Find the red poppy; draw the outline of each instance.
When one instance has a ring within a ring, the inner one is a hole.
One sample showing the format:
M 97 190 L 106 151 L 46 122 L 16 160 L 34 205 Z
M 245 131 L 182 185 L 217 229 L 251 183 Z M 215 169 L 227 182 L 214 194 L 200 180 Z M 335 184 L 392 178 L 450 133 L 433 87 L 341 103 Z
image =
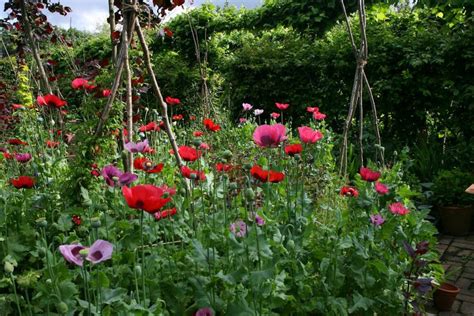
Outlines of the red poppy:
M 28 145 L 28 143 L 16 138 L 12 139 L 7 140 L 8 144 L 13 145 Z
M 194 131 L 193 134 L 193 136 L 197 137 L 201 137 L 204 133 L 201 131 Z
M 198 180 L 202 181 L 206 180 L 206 176 L 204 172 L 203 171 L 199 171 L 193 170 L 186 166 L 182 166 L 180 170 L 182 175 L 187 178 L 190 179 L 198 181 Z
M 103 89 L 102 91 L 98 92 L 98 96 L 101 97 L 108 98 L 111 94 L 113 92 L 109 89 Z
M 2 152 L 4 158 L 7 159 L 14 159 L 14 155 L 10 153 L 6 152 Z
M 75 78 L 71 83 L 71 87 L 76 90 L 83 89 L 88 89 L 86 88 L 90 86 L 89 85 L 88 80 L 87 80 L 83 78 Z
M 281 103 L 275 103 L 276 107 L 280 110 L 286 110 L 289 106 L 289 104 Z
M 229 164 L 217 163 L 216 166 L 216 170 L 220 172 L 226 172 L 230 171 L 233 167 L 233 166 Z
M 359 194 L 358 190 L 355 187 L 345 186 L 343 187 L 342 187 L 340 191 L 340 195 L 344 196 L 348 196 L 352 197 L 357 198 Z
M 185 146 L 180 146 L 178 149 L 179 156 L 184 160 L 187 161 L 192 161 L 190 162 L 197 160 L 201 155 L 201 151 L 199 151 L 191 147 Z
M 81 225 L 82 221 L 81 217 L 77 215 L 73 215 L 72 218 L 72 222 L 73 220 L 74 224 L 79 225 L 77 226 Z
M 214 132 L 215 132 L 221 129 L 220 125 L 214 123 L 211 119 L 207 118 L 203 120 L 203 122 L 207 130 Z
M 180 104 L 180 99 L 176 98 L 173 98 L 169 96 L 165 98 L 165 102 L 169 105 L 176 105 Z
M 99 170 L 94 169 L 93 171 L 92 169 L 90 173 L 92 173 L 90 174 L 96 177 L 99 177 L 101 174 Z
M 174 115 L 172 116 L 172 120 L 175 121 L 183 120 L 183 118 L 184 118 L 182 114 L 176 114 L 178 115 Z
M 376 181 L 380 178 L 381 174 L 380 172 L 374 171 L 370 169 L 365 167 L 361 167 L 359 172 L 361 176 L 362 179 L 368 182 L 372 182 Z
M 46 142 L 46 146 L 49 148 L 54 148 L 58 147 L 60 143 L 58 142 L 53 141 L 51 140 L 47 140 Z
M 256 165 L 254 165 L 251 169 L 250 171 L 252 176 L 262 182 L 270 182 L 274 183 L 281 182 L 284 178 L 284 173 L 272 170 L 263 170 L 260 166 Z
M 159 131 L 161 130 L 157 123 L 155 122 L 151 122 L 147 124 L 142 126 L 139 128 L 139 132 L 157 131 Z
M 168 209 L 154 213 L 154 216 L 157 221 L 158 221 L 165 218 L 175 215 L 177 212 L 176 208 L 171 208 L 173 209 Z
M 127 203 L 130 208 L 139 209 L 143 210 L 149 213 L 154 213 L 160 211 L 167 203 L 171 201 L 171 197 L 170 196 L 175 194 L 175 190 L 164 187 L 157 187 L 153 185 L 145 184 L 147 185 L 138 185 L 134 187 L 130 188 L 126 186 L 122 186 L 122 192 L 125 199 Z
M 161 172 L 164 166 L 163 162 L 156 165 L 154 165 L 148 158 L 144 157 L 138 157 L 134 159 L 134 168 L 138 170 L 142 170 L 148 173 L 157 173 Z
M 285 153 L 290 156 L 295 156 L 293 155 L 299 154 L 301 153 L 303 149 L 301 144 L 291 144 L 293 145 L 289 145 L 285 146 Z
M 11 184 L 17 189 L 26 188 L 28 189 L 33 187 L 35 183 L 35 179 L 31 177 L 27 176 L 21 176 L 15 179 L 10 179 Z
M 171 37 L 173 36 L 173 32 L 167 27 L 166 26 L 163 30 L 163 32 L 167 35 L 165 36 Z
M 67 103 L 66 101 L 61 99 L 57 96 L 52 94 L 48 94 L 44 96 L 39 96 L 37 97 L 37 101 L 38 105 L 43 106 L 48 106 L 53 107 L 60 108 L 68 104 Z

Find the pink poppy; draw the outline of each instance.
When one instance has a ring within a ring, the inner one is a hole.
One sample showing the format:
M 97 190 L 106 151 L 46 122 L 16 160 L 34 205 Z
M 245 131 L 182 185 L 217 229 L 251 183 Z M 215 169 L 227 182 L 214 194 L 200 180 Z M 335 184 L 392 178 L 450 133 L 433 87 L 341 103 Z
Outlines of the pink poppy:
M 289 106 L 289 104 L 283 103 L 275 103 L 276 107 L 280 110 L 282 110 L 282 111 L 287 109 Z
M 299 136 L 302 142 L 305 143 L 309 143 L 313 144 L 323 138 L 323 134 L 319 131 L 306 126 L 303 126 L 298 128 Z
M 287 139 L 286 135 L 286 128 L 283 124 L 266 125 L 266 124 L 257 127 L 254 132 L 253 137 L 254 141 L 258 146 L 263 147 L 276 147 L 282 142 Z

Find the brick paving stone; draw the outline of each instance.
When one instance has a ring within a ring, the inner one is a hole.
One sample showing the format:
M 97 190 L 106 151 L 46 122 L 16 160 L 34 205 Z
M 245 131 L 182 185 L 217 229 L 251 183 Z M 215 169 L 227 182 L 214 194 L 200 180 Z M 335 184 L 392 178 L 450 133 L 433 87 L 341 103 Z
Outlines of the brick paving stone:
M 453 239 L 452 237 L 443 236 L 439 241 L 440 244 L 444 244 L 449 245 Z
M 446 254 L 451 255 L 457 255 L 458 252 L 462 250 L 462 248 L 457 247 L 453 246 L 449 246 L 447 250 L 445 252 Z
M 474 296 L 473 294 L 469 295 L 469 292 L 465 291 L 460 291 L 462 292 L 458 294 L 457 299 L 458 299 L 464 302 L 474 303 Z
M 460 312 L 465 315 L 474 315 L 474 304 L 472 303 L 467 302 L 463 302 L 460 309 Z
M 461 316 L 462 314 L 450 311 L 451 312 L 441 312 L 437 315 L 442 316 L 459 316 L 457 315 Z
M 472 252 L 471 250 L 462 250 L 456 254 L 459 256 L 464 256 L 468 257 L 471 256 Z
M 474 250 L 474 242 L 466 241 L 461 242 L 455 241 L 452 244 L 452 246 L 459 248 L 466 249 Z
M 461 275 L 462 278 L 471 279 L 469 280 L 474 280 L 474 273 L 463 272 Z
M 443 258 L 443 260 L 454 262 L 461 263 L 465 262 L 465 260 L 464 260 L 460 257 L 456 255 L 445 255 Z M 474 265 L 474 262 L 473 263 Z
M 462 289 L 464 289 L 469 290 L 469 289 L 471 285 L 472 281 L 468 279 L 460 277 L 457 281 L 456 284 L 456 286 Z
M 461 301 L 457 300 L 453 303 L 451 310 L 451 311 L 455 312 L 459 312 L 458 311 L 462 303 Z

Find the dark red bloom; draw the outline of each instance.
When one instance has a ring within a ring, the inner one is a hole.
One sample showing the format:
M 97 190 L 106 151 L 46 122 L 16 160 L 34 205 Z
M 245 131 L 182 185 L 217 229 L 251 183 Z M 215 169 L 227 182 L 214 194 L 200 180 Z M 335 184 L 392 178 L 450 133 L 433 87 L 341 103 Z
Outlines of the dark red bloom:
M 176 105 L 180 104 L 180 99 L 176 98 L 173 98 L 169 96 L 165 98 L 165 102 L 169 105 Z
M 154 213 L 160 211 L 167 203 L 171 201 L 171 195 L 174 195 L 176 191 L 173 189 L 168 188 L 164 186 L 162 187 L 157 187 L 153 185 L 145 184 L 147 185 L 138 185 L 134 187 L 130 188 L 126 186 L 122 186 L 122 192 L 125 199 L 127 203 L 130 208 L 139 209 L 143 210 L 149 213 Z
M 43 96 L 39 96 L 37 97 L 37 101 L 38 105 L 43 106 L 48 106 L 53 107 L 60 108 L 68 104 L 67 103 L 66 101 L 61 99 L 57 96 L 52 94 L 50 94 Z
M 352 197 L 357 198 L 359 194 L 358 190 L 355 187 L 345 186 L 343 187 L 342 187 L 340 191 L 340 195 L 344 196 L 348 196 Z
M 79 225 L 77 226 L 81 225 L 82 221 L 81 217 L 77 215 L 73 215 L 72 218 L 72 222 L 73 220 L 74 224 Z
M 28 143 L 16 138 L 12 139 L 7 140 L 8 144 L 13 145 L 28 145 Z
M 291 144 L 293 145 L 289 145 L 285 146 L 285 153 L 290 156 L 295 156 L 293 155 L 299 154 L 302 152 L 303 148 L 301 144 Z
M 359 172 L 361 176 L 362 179 L 368 182 L 372 182 L 376 181 L 380 178 L 381 174 L 380 172 L 374 171 L 370 169 L 365 167 L 361 167 Z
M 201 137 L 204 133 L 201 131 L 194 131 L 193 134 L 193 136 L 197 137 Z
M 198 159 L 201 155 L 201 151 L 199 151 L 191 147 L 185 146 L 181 146 L 178 148 L 178 152 L 181 158 L 186 161 L 194 161 Z
M 262 182 L 270 182 L 274 183 L 281 182 L 284 178 L 285 177 L 284 173 L 272 170 L 265 170 L 260 167 L 261 166 L 255 165 L 251 168 L 250 172 L 253 177 Z
M 157 221 L 158 221 L 165 218 L 175 215 L 177 212 L 176 208 L 171 208 L 173 209 L 168 209 L 154 213 L 154 216 Z
M 184 118 L 182 114 L 176 114 L 178 115 L 174 115 L 172 116 L 172 120 L 175 121 L 183 120 L 183 118 Z
M 216 170 L 220 172 L 226 172 L 230 171 L 233 167 L 233 166 L 229 164 L 217 163 L 216 166 Z
M 203 120 L 203 122 L 207 130 L 214 132 L 215 132 L 221 129 L 220 125 L 214 123 L 211 119 L 207 118 Z
M 186 166 L 182 166 L 180 170 L 182 175 L 187 178 L 190 179 L 198 181 L 198 180 L 202 181 L 206 180 L 206 177 L 204 172 L 203 171 L 199 171 L 193 170 Z
M 157 131 L 159 131 L 161 130 L 157 123 L 155 122 L 151 122 L 147 124 L 142 126 L 139 128 L 139 132 Z
M 10 179 L 11 184 L 17 189 L 26 188 L 28 189 L 33 187 L 35 183 L 35 179 L 31 177 L 27 176 L 21 176 L 15 179 Z

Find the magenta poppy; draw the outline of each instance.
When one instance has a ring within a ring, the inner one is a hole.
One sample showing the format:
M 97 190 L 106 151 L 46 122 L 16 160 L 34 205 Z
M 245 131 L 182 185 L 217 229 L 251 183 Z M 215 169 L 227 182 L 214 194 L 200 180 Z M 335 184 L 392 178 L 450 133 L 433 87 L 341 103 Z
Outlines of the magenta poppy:
M 389 205 L 389 209 L 392 214 L 399 215 L 405 215 L 409 213 L 410 212 L 402 203 L 398 202 L 397 202 Z
M 323 134 L 319 131 L 306 126 L 301 126 L 303 127 L 298 127 L 299 136 L 301 141 L 304 143 L 314 144 L 318 141 L 323 138 Z
M 253 139 L 256 144 L 261 147 L 276 147 L 282 142 L 287 139 L 286 135 L 286 127 L 281 124 L 268 125 L 264 124 L 266 125 L 261 125 L 256 128 L 253 134 Z
M 380 195 L 384 195 L 389 193 L 389 191 L 388 186 L 378 181 L 375 184 L 375 188 L 376 192 Z
M 276 107 L 280 110 L 286 110 L 289 106 L 289 104 L 283 103 L 275 103 Z
M 381 174 L 380 172 L 374 171 L 370 169 L 365 167 L 361 167 L 359 171 L 360 174 L 362 179 L 368 182 L 372 182 L 376 181 L 380 178 Z

